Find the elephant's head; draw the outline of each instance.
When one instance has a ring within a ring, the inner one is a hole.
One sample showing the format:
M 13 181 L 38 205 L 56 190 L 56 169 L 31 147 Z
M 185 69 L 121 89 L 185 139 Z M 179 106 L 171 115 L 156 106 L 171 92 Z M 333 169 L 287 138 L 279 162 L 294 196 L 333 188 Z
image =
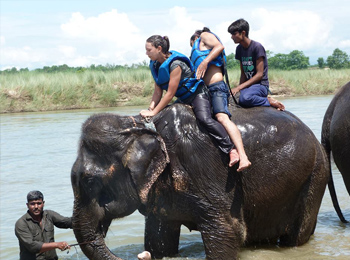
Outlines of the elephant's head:
M 71 178 L 75 199 L 73 217 L 73 227 L 76 238 L 85 254 L 90 259 L 119 259 L 109 251 L 105 244 L 104 239 L 111 221 L 115 218 L 121 218 L 130 214 L 147 202 L 147 197 L 152 185 L 163 171 L 169 160 L 163 140 L 157 133 L 144 127 L 139 118 L 124 117 L 110 114 L 94 115 L 84 123 L 77 160 L 72 167 Z

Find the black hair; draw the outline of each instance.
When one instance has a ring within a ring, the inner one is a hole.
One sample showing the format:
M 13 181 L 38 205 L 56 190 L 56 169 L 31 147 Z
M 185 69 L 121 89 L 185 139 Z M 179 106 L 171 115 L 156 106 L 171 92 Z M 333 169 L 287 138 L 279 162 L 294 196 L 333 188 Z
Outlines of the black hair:
M 236 32 L 242 33 L 240 32 L 245 31 L 246 33 L 246 35 L 249 39 L 249 23 L 245 20 L 241 18 L 242 19 L 239 19 L 234 22 L 228 27 L 228 31 L 230 34 L 234 34 Z
M 35 200 L 40 200 L 40 199 L 44 200 L 44 196 L 43 195 L 40 191 L 34 190 L 35 191 L 30 191 L 27 195 L 27 202 L 28 202 Z
M 203 29 L 201 30 L 196 30 L 194 34 L 191 36 L 190 40 L 193 41 L 194 41 L 196 37 L 200 37 L 201 33 L 204 32 L 210 32 L 210 29 L 207 27 L 203 27 Z
M 145 41 L 150 43 L 156 48 L 158 48 L 160 45 L 162 48 L 162 53 L 167 54 L 168 54 L 169 50 L 170 44 L 169 38 L 166 36 L 154 35 L 150 37 Z

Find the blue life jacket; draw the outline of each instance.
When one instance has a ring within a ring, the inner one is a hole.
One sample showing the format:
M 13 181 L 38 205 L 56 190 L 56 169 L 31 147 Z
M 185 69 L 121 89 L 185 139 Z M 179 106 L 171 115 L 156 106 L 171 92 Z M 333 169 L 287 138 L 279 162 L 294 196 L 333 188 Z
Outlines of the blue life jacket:
M 199 47 L 201 38 L 199 37 L 194 43 L 192 49 L 190 59 L 194 66 L 195 67 L 195 71 L 197 71 L 198 67 L 201 63 L 209 54 L 212 49 L 208 50 L 203 50 L 201 51 Z M 226 57 L 224 49 L 221 55 L 218 56 L 208 64 L 208 68 L 210 65 L 214 65 L 222 68 L 223 73 L 224 75 L 224 70 L 223 56 L 225 60 L 226 63 Z M 209 33 L 211 33 L 221 42 L 218 36 L 211 32 Z
M 178 88 L 175 94 L 176 97 L 181 100 L 184 100 L 194 94 L 200 84 L 204 82 L 201 80 L 197 80 L 194 72 L 194 68 L 189 58 L 182 54 L 178 52 L 174 51 L 170 51 L 171 56 L 162 63 L 158 69 L 156 67 L 157 62 L 151 60 L 149 67 L 150 67 L 152 75 L 157 85 L 162 89 L 167 91 L 170 78 L 170 66 L 172 62 L 176 60 L 180 60 L 184 62 L 188 65 L 190 69 L 193 74 L 193 77 L 185 78 L 180 80 Z

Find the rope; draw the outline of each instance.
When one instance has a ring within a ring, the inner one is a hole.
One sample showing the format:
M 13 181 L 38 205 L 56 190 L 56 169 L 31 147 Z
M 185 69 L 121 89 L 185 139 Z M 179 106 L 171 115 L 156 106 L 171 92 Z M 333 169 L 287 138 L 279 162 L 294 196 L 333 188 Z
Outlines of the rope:
M 227 85 L 233 99 L 236 105 L 238 105 L 238 103 L 235 97 L 234 96 L 229 83 L 228 75 L 227 71 L 227 67 L 223 51 L 222 54 L 221 52 L 224 68 L 224 74 L 226 82 Z
M 71 244 L 68 246 L 73 247 L 74 247 L 74 248 L 76 252 L 77 258 L 78 260 L 80 259 L 79 256 L 78 251 L 76 247 L 79 245 L 79 246 L 82 245 L 88 244 L 93 242 L 96 240 L 91 240 L 93 241 L 89 241 L 80 243 Z M 69 254 L 69 250 L 68 249 L 67 254 Z

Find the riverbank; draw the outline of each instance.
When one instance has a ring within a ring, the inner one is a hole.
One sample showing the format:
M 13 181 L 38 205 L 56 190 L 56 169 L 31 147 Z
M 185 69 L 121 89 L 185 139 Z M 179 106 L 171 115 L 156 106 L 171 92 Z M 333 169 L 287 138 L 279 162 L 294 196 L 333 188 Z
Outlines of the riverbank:
M 14 233 L 14 226 L 17 219 L 25 213 L 26 209 L 25 200 L 27 192 L 38 187 L 45 194 L 46 208 L 58 211 L 62 216 L 71 216 L 74 199 L 70 175 L 71 169 L 77 157 L 82 124 L 93 114 L 106 112 L 122 115 L 137 115 L 140 110 L 139 106 L 128 109 L 118 107 L 109 109 L 82 110 L 40 113 L 6 114 L 1 114 L 1 164 L 0 203 L 2 207 L 0 221 L 1 238 L 0 249 L 0 259 L 13 260 L 19 260 L 19 253 L 18 240 Z M 312 260 L 339 260 L 350 259 L 350 238 L 349 225 L 341 224 L 335 211 L 328 191 L 326 191 L 319 211 L 315 233 L 304 246 L 287 248 L 273 245 L 269 246 L 245 247 L 241 249 L 241 259 L 261 259 L 280 260 L 285 259 Z M 144 217 L 137 211 L 131 215 L 124 218 L 112 221 L 106 238 L 109 248 L 121 258 L 132 260 L 137 253 L 143 251 L 144 233 Z M 294 114 L 310 128 L 319 140 L 321 133 L 321 128 L 324 115 L 332 96 L 310 96 L 282 99 L 289 112 Z M 186 227 L 181 228 L 180 250 L 181 255 L 167 260 L 205 260 L 205 254 L 200 234 L 196 231 L 190 232 Z M 332 161 L 333 179 L 337 193 L 338 199 L 346 219 L 350 219 L 350 209 L 349 196 L 346 190 L 342 177 Z M 60 260 L 88 260 L 79 247 L 71 249 L 69 254 L 56 250 Z M 58 241 L 66 241 L 70 244 L 77 243 L 73 231 L 69 229 L 55 229 L 55 236 Z
M 118 70 L 109 72 L 95 71 L 85 71 L 77 73 L 70 72 L 60 73 L 49 73 L 29 71 L 20 72 L 12 74 L 2 74 L 0 78 L 0 113 L 43 111 L 48 111 L 74 109 L 107 107 L 130 106 L 147 106 L 150 101 L 153 92 L 154 84 L 150 71 L 146 68 L 132 69 Z M 281 96 L 324 95 L 333 94 L 342 86 L 350 80 L 350 69 L 338 70 L 331 70 L 309 69 L 310 70 L 285 71 L 269 70 L 270 88 L 272 95 Z M 239 80 L 240 70 L 229 70 L 230 86 L 232 87 L 236 86 Z

